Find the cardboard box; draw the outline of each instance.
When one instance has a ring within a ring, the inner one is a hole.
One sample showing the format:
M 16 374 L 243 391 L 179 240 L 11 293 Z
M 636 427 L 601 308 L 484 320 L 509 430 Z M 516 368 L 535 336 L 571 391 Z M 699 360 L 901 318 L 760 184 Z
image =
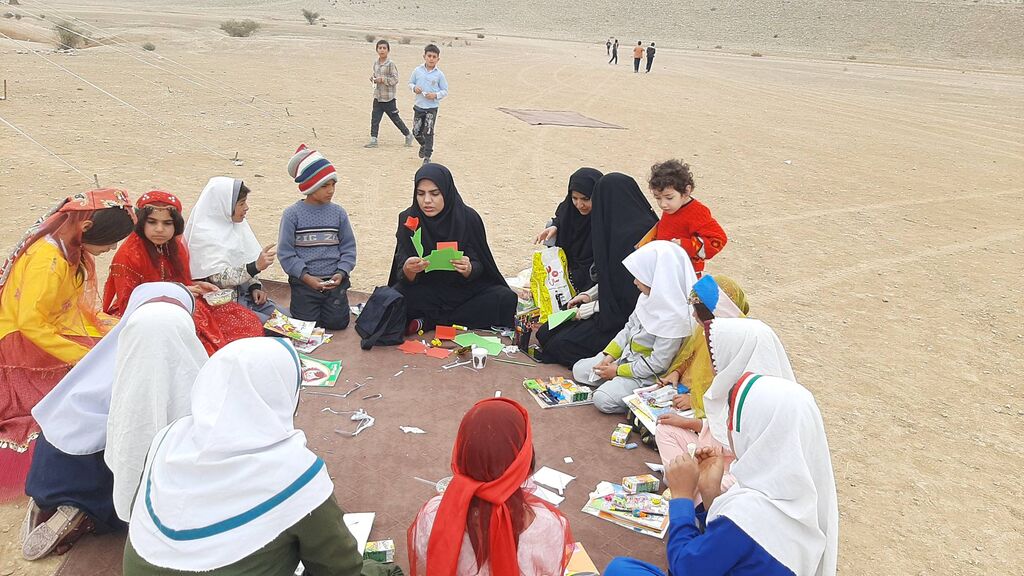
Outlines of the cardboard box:
M 646 493 L 658 493 L 660 486 L 660 482 L 658 478 L 650 474 L 644 474 L 644 475 L 623 477 L 622 486 L 624 491 L 629 494 Z
M 632 431 L 632 426 L 627 424 L 619 423 L 611 435 L 611 444 L 624 449 L 629 439 L 629 436 Z
M 368 559 L 384 563 L 389 563 L 394 562 L 395 550 L 395 546 L 393 540 L 383 540 L 367 542 L 363 555 L 364 559 Z

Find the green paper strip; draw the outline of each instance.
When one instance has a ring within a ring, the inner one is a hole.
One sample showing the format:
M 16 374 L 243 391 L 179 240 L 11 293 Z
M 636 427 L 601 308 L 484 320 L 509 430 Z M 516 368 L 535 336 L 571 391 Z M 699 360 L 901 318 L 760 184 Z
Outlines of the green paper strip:
M 454 271 L 455 267 L 452 265 L 451 260 L 456 260 L 463 257 L 463 252 L 450 248 L 446 248 L 439 250 L 435 250 L 428 255 L 424 257 L 428 262 L 428 266 L 424 272 L 441 271 Z
M 575 317 L 578 309 L 576 308 L 572 308 L 565 310 L 552 313 L 548 317 L 548 327 L 550 331 L 563 323 Z
M 422 259 L 424 251 L 421 238 L 422 234 L 422 228 L 417 228 L 412 235 L 411 240 L 414 247 L 418 256 Z
M 460 346 L 476 346 L 486 349 L 489 355 L 496 356 L 500 354 L 504 347 L 501 343 L 497 343 L 489 340 L 475 333 L 463 333 L 456 336 L 454 342 Z

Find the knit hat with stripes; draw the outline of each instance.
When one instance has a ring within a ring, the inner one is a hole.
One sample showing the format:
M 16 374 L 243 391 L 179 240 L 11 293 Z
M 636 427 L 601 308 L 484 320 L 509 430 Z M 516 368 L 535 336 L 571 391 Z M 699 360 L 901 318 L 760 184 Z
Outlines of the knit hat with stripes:
M 299 191 L 303 194 L 308 196 L 325 184 L 331 181 L 337 182 L 338 178 L 334 166 L 320 153 L 302 144 L 298 148 L 288 164 L 288 173 L 298 185 Z

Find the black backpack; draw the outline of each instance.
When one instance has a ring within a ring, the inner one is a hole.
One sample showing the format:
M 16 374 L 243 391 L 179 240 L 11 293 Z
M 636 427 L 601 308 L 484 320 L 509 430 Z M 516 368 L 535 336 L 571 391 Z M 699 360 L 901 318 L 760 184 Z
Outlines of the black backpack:
M 406 324 L 406 309 L 403 295 L 394 289 L 386 286 L 376 287 L 369 300 L 365 304 L 362 311 L 356 320 L 355 327 L 356 331 L 361 337 L 361 349 L 366 350 L 370 349 L 375 345 L 397 345 L 403 343 Z

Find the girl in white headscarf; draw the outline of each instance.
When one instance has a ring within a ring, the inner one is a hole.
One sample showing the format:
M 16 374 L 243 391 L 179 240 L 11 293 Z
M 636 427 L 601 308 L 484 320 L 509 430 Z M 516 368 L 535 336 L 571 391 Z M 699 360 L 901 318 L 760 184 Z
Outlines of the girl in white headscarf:
M 211 282 L 221 288 L 229 288 L 235 291 L 236 301 L 252 310 L 265 322 L 276 308 L 287 314 L 287 310 L 279 307 L 268 298 L 257 275 L 273 264 L 276 251 L 273 243 L 261 248 L 245 218 L 249 208 L 247 201 L 250 190 L 242 180 L 225 177 L 215 177 L 210 179 L 192 210 L 184 230 L 183 238 L 189 250 L 191 279 Z
M 333 495 L 334 487 L 323 461 L 307 448 L 305 433 L 294 428 L 293 418 L 298 406 L 301 377 L 298 356 L 288 341 L 275 338 L 251 338 L 233 342 L 214 354 L 201 370 L 192 391 L 191 414 L 163 429 L 152 442 L 133 509 L 123 563 L 124 576 L 159 575 L 201 572 L 206 576 L 257 574 L 292 574 L 300 560 L 311 574 L 319 576 L 359 575 L 364 565 L 355 540 L 342 523 L 342 513 Z
M 187 398 L 196 375 L 207 357 L 192 322 L 193 300 L 188 290 L 178 283 L 142 283 L 132 293 L 123 320 L 105 336 L 32 411 L 42 429 L 25 490 L 31 498 L 22 533 L 24 557 L 31 560 L 66 550 L 77 536 L 88 531 L 104 532 L 123 528 L 149 443 L 158 429 L 188 412 Z
M 600 354 L 578 361 L 573 368 L 574 378 L 579 382 L 600 384 L 593 397 L 596 408 L 605 413 L 621 413 L 627 409 L 622 399 L 631 394 L 634 389 L 657 383 L 659 375 L 667 372 L 684 339 L 692 333 L 694 323 L 689 297 L 697 278 L 686 252 L 679 245 L 666 241 L 654 241 L 638 249 L 623 260 L 623 265 L 635 278 L 634 283 L 641 292 L 633 312 L 623 328 Z
M 811 393 L 791 379 L 748 373 L 732 386 L 726 397 L 727 438 L 737 458 L 731 469 L 738 483 L 722 494 L 717 494 L 722 475 L 721 454 L 709 448 L 698 452 L 695 460 L 684 452 L 666 469 L 666 480 L 674 494 L 689 494 L 699 489 L 709 507 L 706 532 L 700 534 L 696 525 L 692 499 L 675 497 L 670 503 L 670 529 L 667 546 L 669 571 L 675 576 L 718 574 L 740 576 L 834 576 L 837 571 L 838 531 L 838 509 L 834 477 L 822 417 Z M 606 568 L 606 576 L 661 575 L 660 569 L 635 559 L 617 558 Z

